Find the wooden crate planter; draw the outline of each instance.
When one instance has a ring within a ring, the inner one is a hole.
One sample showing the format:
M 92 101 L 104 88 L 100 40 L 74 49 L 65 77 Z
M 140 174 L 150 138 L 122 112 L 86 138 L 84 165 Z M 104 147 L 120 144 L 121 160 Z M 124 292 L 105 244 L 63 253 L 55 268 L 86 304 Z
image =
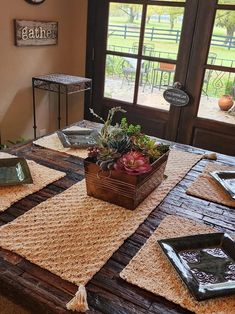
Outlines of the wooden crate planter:
M 146 174 L 136 175 L 131 175 L 118 171 L 102 171 L 99 166 L 94 163 L 90 158 L 86 158 L 84 161 L 86 185 L 88 195 L 123 207 L 128 209 L 133 210 L 163 181 L 165 169 L 168 157 L 169 151 L 168 151 L 152 164 L 152 170 Z

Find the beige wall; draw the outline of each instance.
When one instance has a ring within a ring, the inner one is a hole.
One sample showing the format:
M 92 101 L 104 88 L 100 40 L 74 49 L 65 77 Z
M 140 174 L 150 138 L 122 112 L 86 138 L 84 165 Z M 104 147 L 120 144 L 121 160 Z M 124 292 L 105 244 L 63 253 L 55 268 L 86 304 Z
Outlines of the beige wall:
M 42 5 L 30 5 L 24 0 L 0 0 L 0 49 L 1 53 L 0 58 L 0 129 L 3 142 L 9 139 L 14 140 L 21 136 L 28 139 L 33 137 L 32 120 L 32 99 L 31 80 L 33 76 L 51 73 L 63 73 L 84 76 L 85 68 L 86 32 L 87 0 L 46 0 Z M 59 21 L 59 41 L 57 46 L 37 47 L 18 47 L 14 46 L 14 38 L 13 19 L 44 20 Z M 55 96 L 45 92 L 37 91 L 37 102 L 38 132 L 44 128 L 48 132 L 57 127 L 56 119 L 57 113 L 57 109 Z M 77 94 L 70 96 L 70 123 L 75 122 L 83 117 L 83 96 Z

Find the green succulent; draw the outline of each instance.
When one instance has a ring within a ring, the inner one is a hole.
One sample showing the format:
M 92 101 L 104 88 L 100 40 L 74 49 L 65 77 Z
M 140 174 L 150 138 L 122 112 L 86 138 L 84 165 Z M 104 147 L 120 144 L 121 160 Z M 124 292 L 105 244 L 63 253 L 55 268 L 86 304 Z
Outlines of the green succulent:
M 109 110 L 106 120 L 105 120 L 94 112 L 91 108 L 90 112 L 104 124 L 99 134 L 96 148 L 90 149 L 89 152 L 89 157 L 93 158 L 100 167 L 104 171 L 113 169 L 114 166 L 121 157 L 129 153 L 131 154 L 127 156 L 136 155 L 132 152 L 136 152 L 137 156 L 140 154 L 145 157 L 151 162 L 155 161 L 169 149 L 169 145 L 157 144 L 154 140 L 147 136 L 141 133 L 141 126 L 139 125 L 128 124 L 127 119 L 122 117 L 121 124 L 112 125 L 114 115 L 118 112 L 124 113 L 127 112 L 120 107 L 114 107 Z
M 170 149 L 168 145 L 160 144 L 158 144 L 152 139 L 148 136 L 144 135 L 142 135 L 138 137 L 135 137 L 131 140 L 133 140 L 134 147 L 138 150 L 142 151 L 142 153 L 149 157 L 151 161 L 152 162 L 159 158 L 161 156 Z
M 135 125 L 131 124 L 129 125 L 126 118 L 124 118 L 126 117 L 122 118 L 120 126 L 124 133 L 128 135 L 129 136 L 139 136 L 141 133 L 141 126 L 139 125 Z
M 118 136 L 113 137 L 108 140 L 108 147 L 112 149 L 115 149 L 118 153 L 122 154 L 130 150 L 132 144 L 130 139 L 127 135 L 123 134 L 119 134 Z
M 158 144 L 157 148 L 159 152 L 160 150 L 161 155 L 165 154 L 169 149 L 169 145 L 163 144 L 161 143 L 162 144 Z
M 106 146 L 106 144 L 110 137 L 114 128 L 117 128 L 112 126 L 112 123 L 115 113 L 119 112 L 124 113 L 126 113 L 126 111 L 120 107 L 114 107 L 109 110 L 107 118 L 105 120 L 94 112 L 94 110 L 90 108 L 90 112 L 97 118 L 104 123 L 104 125 L 101 130 L 99 135 L 100 139 L 101 142 L 103 146 Z
M 96 164 L 100 166 L 103 171 L 110 170 L 112 169 L 114 164 L 119 157 L 120 159 L 121 154 L 115 149 L 108 147 L 104 147 L 99 150 L 99 153 L 97 157 L 97 161 Z

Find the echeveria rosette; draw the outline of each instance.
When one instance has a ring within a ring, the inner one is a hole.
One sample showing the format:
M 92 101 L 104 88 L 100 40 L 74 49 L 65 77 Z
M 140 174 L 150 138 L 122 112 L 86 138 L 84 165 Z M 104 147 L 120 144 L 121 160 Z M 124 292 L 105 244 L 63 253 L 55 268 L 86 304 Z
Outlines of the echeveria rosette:
M 117 160 L 117 161 L 114 165 L 114 169 L 116 170 L 123 171 L 130 175 L 136 175 L 145 173 L 149 172 L 152 168 L 149 162 L 149 158 L 145 156 L 140 152 L 136 151 L 130 151 Z

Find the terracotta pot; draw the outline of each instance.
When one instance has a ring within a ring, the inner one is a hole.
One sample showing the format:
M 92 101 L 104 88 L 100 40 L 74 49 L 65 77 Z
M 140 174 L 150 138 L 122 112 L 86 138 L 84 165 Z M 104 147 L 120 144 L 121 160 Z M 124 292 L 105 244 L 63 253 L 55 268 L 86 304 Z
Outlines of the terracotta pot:
M 224 95 L 220 97 L 218 103 L 219 106 L 222 111 L 227 111 L 232 107 L 234 102 L 232 98 L 232 96 L 228 95 Z

